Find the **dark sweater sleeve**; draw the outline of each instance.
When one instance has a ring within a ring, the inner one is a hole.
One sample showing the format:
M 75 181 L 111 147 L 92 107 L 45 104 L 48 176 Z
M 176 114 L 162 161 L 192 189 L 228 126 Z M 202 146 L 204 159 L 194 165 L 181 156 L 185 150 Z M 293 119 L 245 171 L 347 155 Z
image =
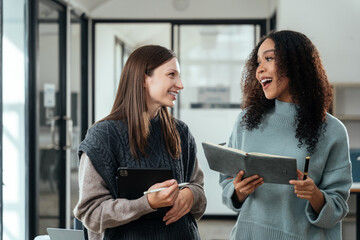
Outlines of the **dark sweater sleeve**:
M 114 200 L 104 181 L 97 172 L 88 156 L 83 154 L 80 161 L 79 172 L 79 192 L 80 190 L 79 200 L 74 210 L 74 216 L 78 219 L 82 221 L 86 228 L 95 233 L 103 233 L 107 228 L 111 228 L 123 225 L 137 219 L 146 214 L 155 211 L 155 210 L 151 208 L 145 196 L 135 200 L 130 200 L 118 198 Z

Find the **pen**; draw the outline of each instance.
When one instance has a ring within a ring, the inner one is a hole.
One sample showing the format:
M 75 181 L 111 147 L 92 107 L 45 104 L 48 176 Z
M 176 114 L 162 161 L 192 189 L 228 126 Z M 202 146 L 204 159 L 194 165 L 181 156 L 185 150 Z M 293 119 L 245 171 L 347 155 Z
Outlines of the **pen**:
M 157 189 L 153 189 L 149 191 L 145 191 L 143 194 L 145 195 L 150 193 L 159 192 L 159 191 L 167 189 L 168 188 L 159 188 Z M 179 186 L 180 187 L 190 184 L 187 182 L 178 184 Z
M 305 162 L 304 173 L 303 180 L 306 180 L 307 179 L 308 171 L 310 157 L 308 156 L 307 155 Z

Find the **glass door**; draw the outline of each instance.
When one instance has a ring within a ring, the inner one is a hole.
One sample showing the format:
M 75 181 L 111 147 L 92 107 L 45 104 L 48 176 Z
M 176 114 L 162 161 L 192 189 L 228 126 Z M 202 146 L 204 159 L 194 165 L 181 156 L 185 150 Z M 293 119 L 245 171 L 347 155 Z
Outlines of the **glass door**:
M 37 19 L 38 25 L 37 48 L 36 83 L 37 111 L 37 125 L 38 129 L 36 138 L 38 149 L 36 162 L 38 172 L 36 181 L 37 185 L 37 211 L 38 234 L 47 234 L 46 227 L 65 227 L 66 217 L 66 157 L 67 143 L 71 141 L 66 138 L 69 136 L 67 126 L 71 127 L 72 124 L 70 118 L 66 117 L 66 25 L 66 8 L 51 1 L 45 0 L 38 1 L 38 12 Z

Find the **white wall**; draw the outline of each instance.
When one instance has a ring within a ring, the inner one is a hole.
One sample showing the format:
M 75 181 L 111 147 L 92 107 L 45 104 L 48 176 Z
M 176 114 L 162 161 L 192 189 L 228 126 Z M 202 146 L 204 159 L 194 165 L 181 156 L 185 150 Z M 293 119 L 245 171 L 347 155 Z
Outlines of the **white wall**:
M 278 0 L 277 21 L 277 30 L 283 30 L 288 29 L 302 32 L 310 38 L 317 47 L 319 51 L 329 78 L 330 82 L 334 83 L 341 82 L 360 82 L 358 75 L 353 71 L 359 69 L 360 43 L 360 0 L 302 0 Z
M 132 43 L 127 41 L 127 36 L 118 31 L 112 24 L 97 24 L 95 30 L 95 99 L 95 122 L 105 117 L 110 113 L 115 97 L 117 89 L 117 84 L 118 80 L 115 76 L 115 37 L 119 38 L 125 43 L 128 48 L 133 48 Z
M 3 146 L 2 151 L 3 169 L 1 169 L 3 173 L 3 234 L 0 238 L 6 240 L 21 240 L 25 239 L 25 158 L 25 60 L 24 56 L 25 38 L 24 0 L 14 0 L 12 1 L 3 1 L 3 57 L 2 61 L 3 65 L 3 131 Z
M 115 76 L 114 67 L 115 51 L 114 47 L 115 37 L 115 33 L 110 26 L 105 26 L 99 27 L 97 26 L 95 30 L 96 32 L 95 41 L 96 45 L 95 52 L 95 94 L 96 97 L 95 102 L 95 121 L 99 120 L 109 114 L 111 110 L 115 95 L 114 92 L 114 80 Z

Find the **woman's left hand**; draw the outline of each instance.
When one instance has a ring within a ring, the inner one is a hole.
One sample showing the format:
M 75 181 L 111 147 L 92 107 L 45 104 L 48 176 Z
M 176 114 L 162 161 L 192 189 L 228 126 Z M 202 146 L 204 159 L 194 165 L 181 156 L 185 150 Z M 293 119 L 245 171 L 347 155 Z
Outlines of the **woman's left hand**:
M 294 185 L 294 191 L 298 198 L 304 199 L 308 200 L 316 213 L 319 214 L 321 210 L 325 203 L 324 195 L 323 194 L 316 185 L 313 180 L 309 177 L 308 176 L 306 180 L 302 180 L 304 175 L 300 170 L 297 170 L 297 175 L 299 180 L 290 180 L 289 183 L 293 185 Z
M 192 191 L 188 188 L 183 188 L 179 193 L 177 198 L 174 203 L 172 207 L 166 214 L 163 219 L 164 223 L 165 221 L 167 226 L 168 225 L 175 222 L 190 211 L 193 205 L 194 201 L 194 197 Z

